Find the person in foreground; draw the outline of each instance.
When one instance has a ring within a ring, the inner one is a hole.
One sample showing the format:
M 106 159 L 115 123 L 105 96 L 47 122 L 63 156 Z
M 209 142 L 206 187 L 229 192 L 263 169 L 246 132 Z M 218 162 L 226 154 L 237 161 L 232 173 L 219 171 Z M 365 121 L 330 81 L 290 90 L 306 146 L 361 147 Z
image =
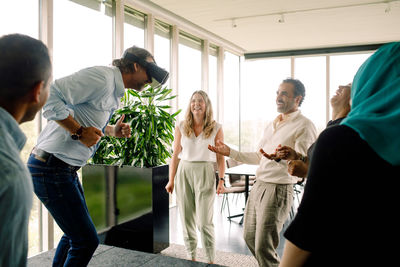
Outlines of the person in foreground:
M 223 131 L 221 125 L 213 119 L 213 112 L 210 99 L 204 91 L 195 91 L 192 95 L 186 114 L 185 120 L 178 123 L 175 132 L 173 151 L 170 167 L 169 181 L 166 187 L 167 192 L 172 193 L 175 185 L 178 206 L 182 223 L 183 233 L 185 245 L 187 251 L 192 260 L 196 260 L 197 237 L 196 228 L 196 224 L 201 234 L 203 247 L 209 262 L 213 263 L 215 256 L 215 237 L 213 221 L 214 202 L 216 189 L 218 194 L 224 192 L 224 184 L 225 164 L 223 156 L 214 154 L 208 150 L 208 144 L 214 144 L 219 140 L 223 141 Z M 218 180 L 217 190 L 215 185 L 216 181 L 215 173 L 213 164 L 216 160 L 220 179 Z
M 119 119 L 115 125 L 107 125 L 113 113 L 118 107 L 125 88 L 132 88 L 138 91 L 142 90 L 147 83 L 161 84 L 165 82 L 168 76 L 168 72 L 164 71 L 155 64 L 153 57 L 148 51 L 134 46 L 126 50 L 122 58 L 113 61 L 113 67 L 100 66 L 83 69 L 71 75 L 54 81 L 50 88 L 50 96 L 43 110 L 43 116 L 49 120 L 45 128 L 40 134 L 37 143 L 28 160 L 28 166 L 32 176 L 35 193 L 49 211 L 64 233 L 58 245 L 53 261 L 53 266 L 87 266 L 99 242 L 96 230 L 87 208 L 82 187 L 78 178 L 77 171 L 96 151 L 98 142 L 103 134 L 119 137 L 130 137 L 131 133 L 129 125 L 123 122 L 124 116 Z
M 288 160 L 288 171 L 290 175 L 291 175 L 303 178 L 299 182 L 301 185 L 305 180 L 307 174 L 310 161 L 313 151 L 315 143 L 314 143 L 307 149 L 307 156 L 301 157 L 303 156 L 290 147 L 286 146 L 278 146 L 275 153 L 275 157 L 280 159 L 284 159 Z M 332 109 L 332 120 L 328 121 L 327 127 L 338 125 L 347 115 L 350 111 L 351 107 L 350 99 L 351 89 L 351 83 L 345 85 L 340 85 L 335 95 L 331 97 L 330 101 Z M 264 152 L 264 156 L 268 157 L 268 155 Z
M 24 146 L 27 138 L 19 127 L 22 123 L 33 120 L 37 112 L 42 108 L 48 97 L 52 71 L 51 63 L 47 47 L 40 41 L 24 35 L 16 34 L 11 34 L 0 37 L 0 241 L 0 266 L 4 267 L 27 266 L 28 240 L 28 230 L 29 216 L 32 205 L 33 190 L 30 173 L 20 158 L 20 153 Z
M 289 214 L 293 201 L 293 184 L 297 183 L 298 178 L 288 174 L 286 160 L 277 161 L 263 156 L 261 151 L 251 152 L 239 152 L 220 142 L 215 146 L 209 146 L 210 150 L 223 155 L 228 156 L 238 161 L 259 166 L 256 172 L 257 181 L 251 191 L 246 205 L 244 219 L 244 238 L 248 247 L 257 260 L 259 265 L 263 267 L 278 266 L 280 261 L 279 256 L 276 251 L 279 243 L 279 234 Z M 280 144 L 293 147 L 303 155 L 316 138 L 316 130 L 314 124 L 300 113 L 299 107 L 305 98 L 305 87 L 299 80 L 289 78 L 284 80 L 279 86 L 276 99 L 277 109 L 280 114 L 274 121 L 267 124 L 263 136 L 258 145 L 261 150 L 273 154 L 276 148 Z
M 340 125 L 328 128 L 321 133 L 316 143 L 309 170 L 308 178 L 303 197 L 296 216 L 284 234 L 286 240 L 281 267 L 312 266 L 391 266 L 398 261 L 398 247 L 392 244 L 399 238 L 398 222 L 393 216 L 398 209 L 398 199 L 400 162 L 400 42 L 382 45 L 359 69 L 353 81 L 351 94 L 352 108 L 350 112 Z M 333 179 L 340 181 L 339 185 L 330 183 Z

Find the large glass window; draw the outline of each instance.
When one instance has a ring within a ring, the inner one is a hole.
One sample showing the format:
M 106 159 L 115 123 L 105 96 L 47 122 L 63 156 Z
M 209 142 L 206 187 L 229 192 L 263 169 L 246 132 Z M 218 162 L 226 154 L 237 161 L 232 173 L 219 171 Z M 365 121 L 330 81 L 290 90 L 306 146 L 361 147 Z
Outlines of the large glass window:
M 16 33 L 24 34 L 30 36 L 34 38 L 38 38 L 39 34 L 39 28 L 38 24 L 39 20 L 39 0 L 21 0 L 19 1 L 1 1 L 0 16 L 0 36 L 7 34 Z
M 302 114 L 311 120 L 314 124 L 318 132 L 320 132 L 325 128 L 326 124 L 326 56 L 316 56 L 314 57 L 305 57 L 295 58 L 295 73 L 294 77 L 300 80 L 304 84 L 306 92 L 304 100 L 299 109 L 301 110 Z
M 290 57 L 263 59 L 245 61 L 243 69 L 243 87 L 241 93 L 241 149 L 245 151 L 258 149 L 255 146 L 261 136 L 265 122 L 273 120 L 277 115 L 275 102 L 277 89 L 282 80 L 290 76 L 290 70 L 293 66 L 294 71 L 294 77 L 303 82 L 306 88 L 306 94 L 305 99 L 300 108 L 301 112 L 313 122 L 320 133 L 325 128 L 327 121 L 327 90 L 326 55 L 322 56 L 313 56 L 303 57 L 299 56 L 294 58 L 294 65 L 291 66 Z M 345 85 L 352 81 L 358 69 L 362 64 L 373 52 L 363 53 L 339 55 L 329 55 L 329 79 L 330 83 L 329 98 L 334 95 L 339 85 Z M 331 107 L 328 108 L 331 114 Z
M 144 48 L 144 27 L 145 15 L 139 12 L 128 7 L 125 7 L 124 21 L 124 50 L 135 45 L 135 46 L 139 47 Z
M 180 119 L 184 118 L 185 113 L 187 109 L 190 98 L 193 92 L 201 89 L 201 40 L 182 32 L 180 34 L 179 42 L 178 77 L 178 109 L 182 109 L 182 111 L 179 115 Z
M 239 149 L 239 134 L 240 126 L 239 128 L 240 108 L 239 94 L 240 86 L 240 57 L 228 52 L 225 52 L 224 67 L 224 106 L 223 110 L 224 118 L 223 122 L 224 136 L 225 143 L 235 149 Z
M 354 77 L 359 68 L 363 63 L 373 52 L 367 53 L 354 54 L 340 55 L 336 55 L 330 56 L 330 88 L 329 93 L 331 98 L 335 94 L 337 89 L 339 85 L 345 85 L 353 82 Z M 332 109 L 330 109 L 330 117 L 331 119 Z
M 28 241 L 29 243 L 28 256 L 31 256 L 40 253 L 40 240 L 39 231 L 40 227 L 39 222 L 39 212 L 41 203 L 35 194 L 33 198 L 33 203 L 30 215 L 29 222 L 29 226 Z M 22 130 L 27 137 L 27 141 L 21 153 L 21 158 L 23 162 L 27 162 L 29 155 L 36 143 L 38 135 L 38 119 L 39 113 L 34 120 L 20 125 Z
M 54 79 L 69 75 L 81 69 L 97 65 L 110 65 L 112 61 L 112 14 L 110 6 L 99 0 L 72 1 L 64 0 L 54 1 L 54 50 L 53 57 Z
M 257 146 L 267 122 L 271 121 L 278 115 L 276 103 L 276 93 L 280 84 L 285 78 L 290 77 L 291 67 L 289 58 L 282 59 L 263 59 L 251 61 L 245 61 L 243 71 L 243 84 L 241 94 L 241 151 L 254 151 L 258 150 Z
M 214 119 L 218 118 L 217 117 L 217 108 L 218 110 L 217 101 L 217 47 L 210 45 L 209 51 L 209 70 L 208 68 L 209 77 L 208 86 L 209 84 L 208 90 L 208 94 L 212 104 L 214 115 Z
M 24 34 L 37 39 L 39 38 L 39 1 L 25 0 L 19 1 L 1 1 L 0 16 L 0 36 L 7 34 L 11 34 L 15 33 Z M 40 202 L 34 195 L 33 204 L 30 215 L 29 223 L 28 243 L 29 241 L 28 257 L 40 253 L 39 221 L 39 212 Z M 35 120 L 21 124 L 20 126 L 27 138 L 27 141 L 21 153 L 21 160 L 26 163 L 30 153 L 36 142 L 38 135 L 38 116 L 36 116 Z
M 160 21 L 156 20 L 155 25 L 154 51 L 154 57 L 158 65 L 163 68 L 170 72 L 171 49 L 170 28 L 170 26 Z M 170 80 L 168 80 L 166 86 L 170 88 Z
M 58 0 L 54 2 L 54 44 L 53 71 L 55 79 L 69 75 L 84 68 L 99 65 L 107 66 L 111 64 L 112 60 L 112 9 L 109 1 L 93 0 L 76 0 L 72 1 L 66 0 Z M 54 222 L 54 243 L 57 244 L 62 235 L 62 232 Z

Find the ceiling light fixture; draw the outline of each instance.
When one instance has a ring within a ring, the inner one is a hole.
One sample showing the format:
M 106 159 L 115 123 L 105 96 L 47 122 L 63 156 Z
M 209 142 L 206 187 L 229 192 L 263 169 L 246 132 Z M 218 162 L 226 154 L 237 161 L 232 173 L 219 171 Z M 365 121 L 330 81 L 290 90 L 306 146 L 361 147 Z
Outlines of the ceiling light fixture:
M 233 18 L 232 21 L 232 28 L 236 28 L 237 26 L 236 19 Z
M 385 13 L 389 13 L 391 10 L 390 2 L 388 2 L 386 8 L 385 9 Z
M 280 19 L 277 21 L 281 23 L 285 22 L 284 15 L 301 13 L 305 13 L 319 11 L 333 10 L 340 9 L 352 8 L 364 6 L 382 5 L 383 3 L 385 6 L 385 13 L 391 12 L 391 3 L 399 2 L 400 0 L 387 0 L 383 1 L 377 1 L 365 3 L 355 4 L 341 5 L 315 8 L 295 10 L 289 10 L 282 12 L 277 12 L 261 14 L 246 15 L 246 16 L 231 18 L 224 18 L 213 20 L 216 21 L 232 21 L 232 27 L 235 28 L 237 27 L 237 21 L 240 20 L 251 19 L 259 17 L 280 16 Z
M 284 23 L 285 21 L 284 13 L 282 13 L 281 15 L 280 13 L 280 18 L 278 20 L 279 23 Z

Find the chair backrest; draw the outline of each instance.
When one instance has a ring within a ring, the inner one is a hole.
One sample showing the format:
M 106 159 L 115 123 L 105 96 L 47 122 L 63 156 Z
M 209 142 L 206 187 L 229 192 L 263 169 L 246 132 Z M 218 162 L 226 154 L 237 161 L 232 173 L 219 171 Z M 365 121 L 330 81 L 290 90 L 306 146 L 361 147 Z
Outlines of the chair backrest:
M 234 167 L 242 164 L 242 163 L 235 160 L 231 158 L 227 158 L 226 160 L 226 164 L 228 168 Z
M 226 159 L 226 164 L 228 168 L 231 168 L 242 164 L 242 163 L 230 158 Z M 230 174 L 229 177 L 229 183 L 231 184 L 241 179 L 241 175 L 235 174 Z

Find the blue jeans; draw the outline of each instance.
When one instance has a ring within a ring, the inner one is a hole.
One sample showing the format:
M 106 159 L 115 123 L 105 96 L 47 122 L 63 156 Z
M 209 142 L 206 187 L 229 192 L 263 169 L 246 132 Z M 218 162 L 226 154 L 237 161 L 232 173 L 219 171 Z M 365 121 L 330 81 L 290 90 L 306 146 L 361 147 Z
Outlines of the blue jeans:
M 64 233 L 58 245 L 53 262 L 53 266 L 87 266 L 91 258 L 99 243 L 99 241 L 96 230 L 88 211 L 86 204 L 82 187 L 80 183 L 76 172 L 79 168 L 60 163 L 60 161 L 51 156 L 44 162 L 36 158 L 31 154 L 28 160 L 28 167 L 31 173 L 35 192 L 37 196 L 46 207 Z

